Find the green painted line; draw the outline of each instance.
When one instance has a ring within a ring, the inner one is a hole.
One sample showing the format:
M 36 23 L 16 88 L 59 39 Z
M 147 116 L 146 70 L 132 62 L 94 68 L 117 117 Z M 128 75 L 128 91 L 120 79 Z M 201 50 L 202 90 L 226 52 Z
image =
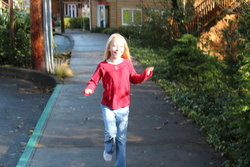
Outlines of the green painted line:
M 42 132 L 47 119 L 52 108 L 57 97 L 62 86 L 63 85 L 58 84 L 55 88 L 43 112 L 34 130 L 34 131 L 31 136 L 26 146 L 24 151 L 21 156 L 16 167 L 26 167 L 28 163 L 30 160 L 32 154 L 34 150 L 34 148 L 37 143 L 37 141 L 39 137 Z

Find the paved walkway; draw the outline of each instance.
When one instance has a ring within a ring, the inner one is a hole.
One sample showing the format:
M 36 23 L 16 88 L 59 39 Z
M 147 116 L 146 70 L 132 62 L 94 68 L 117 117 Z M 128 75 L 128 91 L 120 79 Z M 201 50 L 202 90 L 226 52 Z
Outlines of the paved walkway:
M 26 166 L 33 167 L 114 167 L 114 160 L 108 163 L 104 161 L 102 157 L 103 149 L 103 123 L 99 103 L 101 99 L 102 91 L 101 83 L 97 88 L 94 95 L 88 97 L 82 96 L 82 91 L 93 73 L 98 63 L 102 60 L 102 56 L 108 36 L 100 34 L 80 33 L 72 33 L 71 35 L 75 42 L 72 54 L 71 65 L 76 77 L 68 78 L 64 85 L 57 85 L 50 99 L 22 156 L 17 166 L 22 167 Z M 173 109 L 171 105 L 166 101 L 164 92 L 151 80 L 139 85 L 132 85 L 131 90 L 131 103 L 128 132 L 127 155 L 127 167 L 218 167 L 220 161 L 214 151 L 210 148 L 201 135 L 197 126 L 179 112 Z M 136 66 L 138 73 L 142 70 L 140 66 Z

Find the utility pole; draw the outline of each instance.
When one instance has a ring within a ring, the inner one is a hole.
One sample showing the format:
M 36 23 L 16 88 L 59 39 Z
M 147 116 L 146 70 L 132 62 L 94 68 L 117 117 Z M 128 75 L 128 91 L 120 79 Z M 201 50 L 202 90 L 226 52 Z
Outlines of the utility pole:
M 44 50 L 44 43 L 43 24 L 43 15 L 42 17 L 43 12 L 42 7 L 43 9 L 43 0 L 30 0 L 30 21 L 31 35 L 31 39 L 32 57 L 32 68 L 37 70 L 40 71 L 45 71 Z
M 53 73 L 54 73 L 54 66 L 53 49 L 53 40 L 52 23 L 52 13 L 51 4 L 51 0 L 43 0 L 43 23 L 44 41 L 44 48 L 45 58 L 46 72 Z
M 63 5 L 62 0 L 59 1 L 60 11 L 61 25 L 61 32 L 64 33 L 65 33 L 64 19 L 64 9 Z
M 10 16 L 10 37 L 11 45 L 13 48 L 14 40 L 14 15 L 13 4 L 13 0 L 10 0 L 9 2 Z

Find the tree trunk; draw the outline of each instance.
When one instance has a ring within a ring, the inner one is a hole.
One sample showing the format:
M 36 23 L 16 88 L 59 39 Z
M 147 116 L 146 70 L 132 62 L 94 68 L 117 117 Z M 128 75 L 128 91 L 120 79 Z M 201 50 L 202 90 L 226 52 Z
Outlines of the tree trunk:
M 64 9 L 63 5 L 62 0 L 59 1 L 60 10 L 61 24 L 61 32 L 64 33 L 65 31 L 64 18 Z
M 43 18 L 42 13 L 43 13 L 42 9 L 43 5 L 42 6 L 43 2 L 42 0 L 30 0 L 30 23 L 31 31 L 32 57 L 32 68 L 37 70 L 40 71 L 45 71 L 44 51 L 44 43 L 43 24 Z
M 174 9 L 178 9 L 179 7 L 178 8 L 178 4 L 177 0 L 172 0 L 172 5 Z
M 9 2 L 10 16 L 10 37 L 11 45 L 13 48 L 14 40 L 14 15 L 13 4 L 13 0 L 10 0 Z

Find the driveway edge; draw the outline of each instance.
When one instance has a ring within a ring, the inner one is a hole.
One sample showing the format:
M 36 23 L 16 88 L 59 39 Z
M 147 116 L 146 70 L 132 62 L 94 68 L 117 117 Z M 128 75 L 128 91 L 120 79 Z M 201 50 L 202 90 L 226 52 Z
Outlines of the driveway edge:
M 53 76 L 47 73 L 37 71 L 29 69 L 18 68 L 12 67 L 0 67 L 0 76 L 5 76 L 27 80 L 32 82 L 36 85 L 43 90 L 49 90 L 54 88 L 59 81 Z

